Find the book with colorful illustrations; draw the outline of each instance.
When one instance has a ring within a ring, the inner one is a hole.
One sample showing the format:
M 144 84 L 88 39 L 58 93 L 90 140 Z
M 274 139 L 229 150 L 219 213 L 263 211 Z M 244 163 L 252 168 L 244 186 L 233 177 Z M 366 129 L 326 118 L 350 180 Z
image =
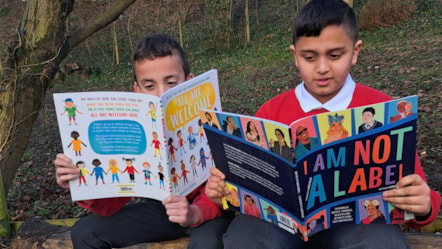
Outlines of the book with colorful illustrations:
M 404 176 L 414 173 L 416 150 L 417 96 L 410 96 L 405 98 L 334 112 L 323 113 L 298 120 L 288 126 L 280 123 L 255 117 L 207 110 L 199 113 L 210 112 L 217 127 L 204 126 L 216 167 L 226 175 L 226 184 L 229 191 L 223 202 L 225 207 L 266 220 L 306 240 L 313 234 L 322 230 L 348 223 L 362 224 L 377 223 L 400 223 L 413 218 L 413 214 L 397 209 L 382 199 L 382 191 L 394 188 L 396 183 Z
M 205 182 L 209 175 L 209 168 L 214 165 L 210 157 L 210 152 L 199 115 L 199 109 L 221 110 L 217 73 L 217 70 L 210 70 L 167 91 L 161 97 L 131 92 L 81 92 L 57 93 L 53 95 L 63 149 L 77 167 L 79 174 L 78 179 L 70 181 L 70 187 L 72 200 L 80 200 L 127 196 L 146 197 L 161 200 L 171 194 L 185 196 Z

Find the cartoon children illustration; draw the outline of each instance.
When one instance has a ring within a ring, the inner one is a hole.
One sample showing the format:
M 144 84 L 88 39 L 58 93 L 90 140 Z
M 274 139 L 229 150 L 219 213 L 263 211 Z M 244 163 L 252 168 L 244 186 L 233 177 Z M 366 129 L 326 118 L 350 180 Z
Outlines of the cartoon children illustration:
M 98 179 L 101 178 L 103 184 L 105 184 L 104 179 L 103 173 L 104 174 L 108 175 L 107 174 L 100 165 L 101 165 L 101 161 L 98 159 L 94 159 L 91 164 L 95 166 L 90 175 L 93 176 L 91 175 L 95 174 L 96 182 L 95 186 L 96 185 L 98 185 Z
M 83 145 L 86 147 L 88 146 L 85 144 L 79 139 L 80 135 L 78 131 L 72 131 L 71 133 L 71 137 L 73 138 L 67 147 L 69 148 L 72 144 L 72 148 L 75 153 L 76 156 L 81 156 L 81 152 L 82 148 L 81 145 Z
M 151 165 L 147 162 L 143 162 L 142 167 L 143 165 L 144 170 L 143 170 L 145 181 L 145 183 L 143 184 L 148 185 L 146 184 L 152 185 L 151 180 L 151 176 L 152 172 L 150 170 Z
M 207 159 L 209 159 L 209 157 L 205 156 L 204 148 L 202 147 L 201 146 L 200 153 L 200 162 L 199 160 L 198 165 L 201 165 L 203 170 L 206 168 L 207 164 L 206 158 Z
M 79 186 L 81 186 L 82 182 L 83 182 L 86 187 L 87 185 L 85 178 L 85 174 L 86 175 L 91 173 L 89 171 L 85 169 L 85 162 L 81 161 L 78 161 L 76 164 L 77 170 L 78 168 L 79 176 Z
M 168 151 L 169 159 L 171 163 L 176 162 L 175 154 L 175 151 L 179 150 L 173 145 L 173 139 L 171 136 L 168 140 L 167 147 L 168 145 Z
M 124 158 L 123 156 L 123 162 L 124 160 L 126 164 L 126 168 L 122 171 L 123 175 L 126 171 L 129 175 L 130 181 L 130 183 L 135 183 L 135 173 L 139 173 L 133 165 L 133 161 L 135 161 L 135 158 Z
M 186 170 L 186 167 L 182 159 L 181 161 L 181 170 L 182 172 L 180 178 L 184 178 L 183 179 L 184 184 L 188 183 L 187 174 L 188 173 L 190 173 L 190 171 Z
M 118 174 L 119 170 L 117 163 L 118 162 L 114 159 L 109 159 L 108 164 L 108 171 L 106 171 L 106 175 L 109 172 L 111 172 L 112 176 L 112 185 L 116 180 L 119 184 L 120 183 Z
M 149 110 L 147 114 L 145 115 L 147 116 L 151 115 L 152 127 L 157 127 L 156 124 L 156 117 L 157 103 L 155 103 L 151 101 L 150 101 L 148 105 L 149 106 Z
M 329 128 L 327 132 L 327 136 L 325 140 L 324 139 L 324 144 L 348 137 L 349 134 L 347 130 L 343 125 L 344 116 L 342 115 L 338 115 L 336 112 L 335 115 L 328 115 L 328 120 Z
M 72 121 L 73 121 L 75 125 L 77 125 L 76 120 L 76 113 L 80 114 L 84 114 L 83 113 L 77 110 L 77 106 L 74 103 L 72 99 L 73 98 L 66 98 L 65 101 L 64 111 L 61 114 L 62 117 L 66 112 L 68 115 L 69 121 L 69 125 L 71 125 Z
M 155 131 L 153 131 L 152 134 L 153 138 L 151 144 L 151 146 L 154 145 L 154 157 L 158 156 L 157 155 L 157 153 L 162 161 L 162 157 L 161 152 L 162 146 L 158 138 L 158 133 Z
M 190 126 L 188 128 L 188 135 L 187 140 L 189 144 L 189 150 L 193 150 L 197 143 L 197 141 L 195 137 L 196 135 L 197 137 L 198 133 L 193 133 L 193 128 L 194 127 Z
M 196 176 L 197 178 L 198 176 L 196 168 L 199 165 L 196 162 L 195 156 L 193 155 L 191 155 L 190 160 L 191 167 L 190 168 L 192 172 L 193 178 L 194 180 Z
M 199 132 L 200 142 L 203 142 L 204 138 L 204 133 L 203 124 L 201 119 L 198 120 Z
M 176 171 L 175 167 L 174 166 L 171 170 L 171 181 L 175 191 L 178 191 L 178 182 L 180 178 Z
M 178 130 L 177 133 L 178 143 L 178 147 L 180 151 L 180 155 L 182 156 L 183 152 L 186 153 L 186 152 L 184 148 L 184 143 L 188 143 L 183 139 L 182 135 L 182 131 L 180 130 Z
M 159 177 L 159 181 L 160 189 L 166 190 L 165 189 L 165 188 L 163 168 L 160 162 L 158 166 L 158 171 L 159 171 L 157 176 L 155 177 Z

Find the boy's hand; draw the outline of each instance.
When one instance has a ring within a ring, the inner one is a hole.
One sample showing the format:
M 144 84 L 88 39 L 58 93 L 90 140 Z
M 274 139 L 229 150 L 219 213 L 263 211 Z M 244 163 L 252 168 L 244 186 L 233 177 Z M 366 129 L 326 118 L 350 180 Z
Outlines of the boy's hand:
M 56 170 L 56 176 L 57 184 L 63 188 L 67 190 L 70 190 L 69 183 L 70 180 L 78 178 L 78 171 L 71 160 L 67 155 L 59 153 L 54 161 L 54 163 Z
M 394 189 L 383 192 L 383 200 L 390 202 L 394 206 L 401 209 L 406 210 L 413 212 L 416 216 L 425 216 L 430 212 L 431 208 L 431 204 L 430 189 L 426 182 L 417 174 L 413 174 L 404 177 L 396 184 L 396 188 Z
M 182 196 L 172 195 L 165 198 L 162 202 L 166 209 L 167 214 L 169 217 L 169 221 L 180 224 L 181 226 L 186 227 L 200 222 L 202 218 L 202 214 L 200 208 L 195 205 L 190 205 L 186 197 Z
M 210 167 L 210 175 L 206 184 L 205 192 L 208 198 L 213 202 L 219 205 L 222 205 L 222 197 L 224 197 L 226 193 L 225 187 L 226 187 L 224 179 L 225 179 L 225 175 L 219 170 L 216 168 L 212 167 L 211 169 Z

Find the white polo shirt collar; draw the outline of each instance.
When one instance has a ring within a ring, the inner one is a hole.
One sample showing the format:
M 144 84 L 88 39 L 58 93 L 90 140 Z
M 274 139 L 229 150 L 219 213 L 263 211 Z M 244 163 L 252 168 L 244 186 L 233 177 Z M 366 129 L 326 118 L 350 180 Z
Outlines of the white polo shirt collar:
M 295 93 L 298 100 L 303 111 L 306 113 L 316 109 L 325 109 L 329 111 L 338 111 L 342 110 L 347 109 L 352 99 L 356 84 L 352 78 L 349 73 L 347 77 L 345 82 L 343 86 L 336 96 L 335 96 L 324 104 L 321 103 L 308 92 L 305 87 L 302 81 L 295 89 Z

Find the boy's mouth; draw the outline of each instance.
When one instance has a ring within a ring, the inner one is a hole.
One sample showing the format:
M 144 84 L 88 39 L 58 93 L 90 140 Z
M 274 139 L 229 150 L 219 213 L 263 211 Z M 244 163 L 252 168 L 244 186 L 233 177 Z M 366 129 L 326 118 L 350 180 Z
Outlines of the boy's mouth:
M 330 80 L 329 78 L 322 78 L 320 79 L 316 79 L 316 81 L 317 85 L 322 86 L 327 86 L 329 84 Z

